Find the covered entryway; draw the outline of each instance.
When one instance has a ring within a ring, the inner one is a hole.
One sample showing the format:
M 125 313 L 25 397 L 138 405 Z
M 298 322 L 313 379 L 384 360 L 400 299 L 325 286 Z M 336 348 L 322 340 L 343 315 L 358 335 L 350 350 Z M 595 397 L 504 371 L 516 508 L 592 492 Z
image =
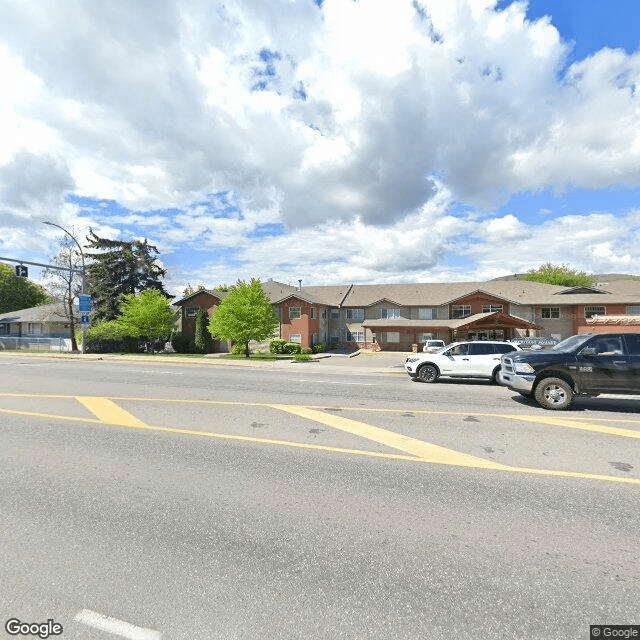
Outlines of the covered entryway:
M 411 351 L 413 346 L 423 344 L 426 335 L 431 339 L 442 339 L 447 343 L 471 340 L 508 340 L 529 335 L 530 331 L 543 329 L 544 328 L 521 318 L 499 312 L 489 312 L 476 314 L 465 318 L 441 320 L 418 320 L 401 318 L 365 320 L 361 325 L 370 331 L 373 339 L 372 347 L 377 350 L 398 351 Z

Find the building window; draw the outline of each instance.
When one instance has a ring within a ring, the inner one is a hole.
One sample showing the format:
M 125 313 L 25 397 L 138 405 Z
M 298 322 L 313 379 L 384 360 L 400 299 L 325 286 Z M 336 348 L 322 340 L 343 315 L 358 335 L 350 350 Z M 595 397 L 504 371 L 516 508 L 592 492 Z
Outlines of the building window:
M 297 306 L 291 306 L 293 307 L 289 307 L 289 319 L 291 320 L 300 319 L 301 317 L 301 307 Z
M 435 319 L 435 309 L 431 308 L 418 308 L 418 320 L 428 320 Z
M 290 334 L 289 338 L 289 342 L 294 343 L 300 344 L 301 342 L 301 334 Z
M 323 308 L 321 316 L 322 319 L 325 320 L 327 319 L 327 311 L 326 307 L 324 308 Z
M 32 335 L 35 334 L 37 335 L 42 334 L 42 324 L 40 323 L 28 323 L 27 333 Z
M 471 310 L 470 305 L 452 305 L 451 310 L 451 318 L 454 319 L 459 318 L 463 318 L 471 315 Z
M 380 309 L 380 319 L 393 319 L 400 318 L 400 309 L 394 308 L 389 309 Z
M 606 315 L 606 308 L 603 306 L 585 306 L 584 311 L 584 318 L 590 318 L 596 315 Z
M 318 335 L 317 333 L 313 333 L 311 339 L 311 343 L 312 345 L 316 345 L 318 342 Z
M 362 321 L 364 318 L 364 309 L 346 309 L 346 320 L 353 320 Z
M 541 307 L 541 317 L 544 319 L 560 319 L 560 307 Z
M 332 309 L 331 312 L 331 319 L 339 319 L 340 317 L 340 313 L 339 309 Z
M 274 307 L 274 313 L 277 318 L 281 320 L 282 316 L 282 309 L 279 307 Z
M 315 320 L 317 317 L 317 311 L 316 307 L 311 307 L 310 310 L 310 319 Z
M 400 333 L 398 332 L 385 332 L 381 335 L 383 336 L 383 341 L 384 341 L 388 343 L 399 343 L 400 341 Z
M 185 317 L 189 318 L 190 317 L 196 317 L 199 310 L 199 307 L 185 307 Z
M 627 306 L 626 309 L 626 314 L 633 315 L 640 315 L 640 306 Z
M 482 310 L 483 313 L 492 313 L 497 312 L 502 313 L 503 311 L 503 305 L 483 305 Z
M 0 324 L 0 335 L 5 335 L 9 333 L 7 324 Z
M 364 332 L 362 331 L 357 331 L 353 332 L 347 331 L 347 342 L 364 342 Z

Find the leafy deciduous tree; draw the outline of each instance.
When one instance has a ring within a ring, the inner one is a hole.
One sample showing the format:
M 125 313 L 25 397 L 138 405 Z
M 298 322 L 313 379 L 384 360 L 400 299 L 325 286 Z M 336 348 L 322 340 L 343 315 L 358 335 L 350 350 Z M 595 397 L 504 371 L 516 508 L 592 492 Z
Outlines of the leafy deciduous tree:
M 594 281 L 593 277 L 584 272 L 577 271 L 565 265 L 554 265 L 550 263 L 546 263 L 537 269 L 530 270 L 519 279 L 523 280 L 568 287 L 587 286 L 592 286 Z
M 235 285 L 231 287 L 229 293 L 213 311 L 209 323 L 209 330 L 212 336 L 219 339 L 228 340 L 244 344 L 246 357 L 250 357 L 249 344 L 250 340 L 263 340 L 271 336 L 279 324 L 271 302 L 263 290 L 259 280 L 253 278 L 249 284 L 241 280 Z
M 0 313 L 5 313 L 38 306 L 55 302 L 55 299 L 47 293 L 45 289 L 29 281 L 28 279 L 16 277 L 14 268 L 0 262 Z
M 124 296 L 124 300 L 121 306 L 121 315 L 114 321 L 120 330 L 122 335 L 140 338 L 146 337 L 153 344 L 159 339 L 168 339 L 173 325 L 174 313 L 171 309 L 167 298 L 159 291 L 155 289 L 147 289 L 138 294 L 129 294 Z
M 78 320 L 74 302 L 82 290 L 82 276 L 78 273 L 82 265 L 82 257 L 74 242 L 66 236 L 61 242 L 60 252 L 51 260 L 51 264 L 66 270 L 52 269 L 44 269 L 43 276 L 47 281 L 49 290 L 64 303 L 66 321 L 69 323 L 69 327 L 72 350 L 77 352 L 76 327 Z

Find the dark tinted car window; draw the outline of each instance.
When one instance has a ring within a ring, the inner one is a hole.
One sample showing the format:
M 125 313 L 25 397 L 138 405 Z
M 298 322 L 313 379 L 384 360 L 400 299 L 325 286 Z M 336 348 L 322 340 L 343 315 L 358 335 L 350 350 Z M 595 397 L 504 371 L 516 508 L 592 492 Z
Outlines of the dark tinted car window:
M 596 338 L 588 343 L 588 348 L 594 348 L 597 354 L 603 353 L 612 354 L 622 354 L 623 352 L 621 340 L 619 336 L 604 335 Z
M 469 345 L 469 355 L 483 355 L 494 354 L 495 352 L 492 344 L 479 342 Z
M 494 345 L 497 353 L 509 353 L 516 350 L 516 349 L 513 345 L 509 344 L 498 344 Z
M 632 355 L 640 355 L 640 334 L 625 334 L 625 339 L 627 346 L 628 353 Z

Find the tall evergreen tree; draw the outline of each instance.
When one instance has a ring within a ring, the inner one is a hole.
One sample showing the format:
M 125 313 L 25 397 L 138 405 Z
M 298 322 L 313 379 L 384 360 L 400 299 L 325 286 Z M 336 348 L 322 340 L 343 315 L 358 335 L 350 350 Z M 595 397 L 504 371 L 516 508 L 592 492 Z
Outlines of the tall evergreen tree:
M 165 276 L 166 270 L 157 264 L 156 258 L 159 253 L 156 247 L 149 244 L 147 240 L 121 241 L 100 238 L 91 230 L 87 240 L 87 247 L 95 252 L 85 253 L 92 261 L 87 268 L 89 292 L 93 300 L 93 319 L 107 321 L 115 319 L 119 314 L 119 307 L 123 296 L 134 294 L 150 289 L 155 289 L 169 298 L 160 279 Z

